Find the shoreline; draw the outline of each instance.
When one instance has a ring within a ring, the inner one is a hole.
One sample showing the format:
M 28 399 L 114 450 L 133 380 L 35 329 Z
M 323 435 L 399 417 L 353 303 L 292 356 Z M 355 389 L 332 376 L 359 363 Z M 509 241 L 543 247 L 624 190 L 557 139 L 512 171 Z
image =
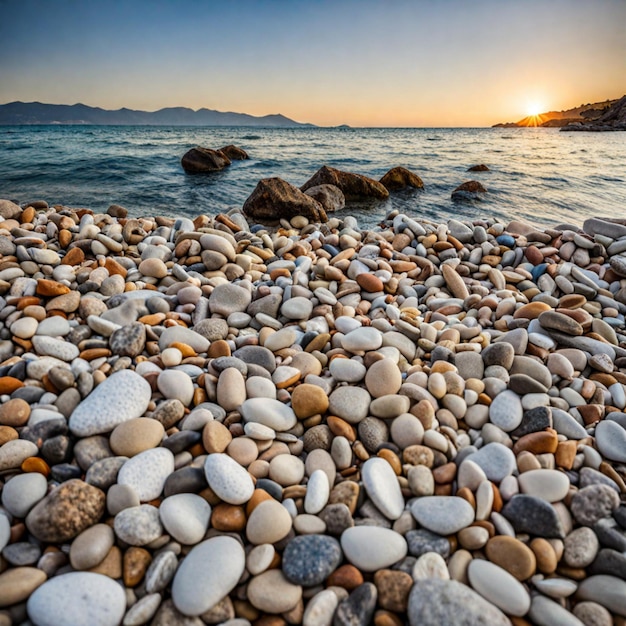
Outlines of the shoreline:
M 626 618 L 626 329 L 626 224 L 596 217 L 564 230 L 487 219 L 436 223 L 392 211 L 376 230 L 362 230 L 349 214 L 316 225 L 299 215 L 273 229 L 249 223 L 240 211 L 194 218 L 129 218 L 119 206 L 104 214 L 34 203 L 25 208 L 0 200 L 0 549 L 0 625 L 63 615 L 67 623 L 130 624 L 219 623 L 231 626 L 292 624 L 437 625 L 464 618 L 469 623 L 607 623 Z

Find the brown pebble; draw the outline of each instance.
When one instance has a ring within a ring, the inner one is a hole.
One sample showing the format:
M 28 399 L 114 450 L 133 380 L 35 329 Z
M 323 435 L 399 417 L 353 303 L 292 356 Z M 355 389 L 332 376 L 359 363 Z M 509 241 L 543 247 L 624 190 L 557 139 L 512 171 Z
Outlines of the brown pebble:
M 120 548 L 116 546 L 112 546 L 102 562 L 88 571 L 101 574 L 113 579 L 118 579 L 123 577 L 123 563 L 122 554 Z
M 546 575 L 554 573 L 557 566 L 557 556 L 551 544 L 545 538 L 536 538 L 531 541 L 529 548 L 533 551 L 536 558 L 537 568 L 540 572 Z
M 14 428 L 7 426 L 0 426 L 0 446 L 9 441 L 14 440 L 19 438 L 19 434 Z
M 14 377 L 8 376 L 2 376 L 0 379 L 0 394 L 10 395 L 16 390 L 24 386 L 24 383 L 18 379 Z
M 123 558 L 123 579 L 126 587 L 134 587 L 139 584 L 142 580 L 152 559 L 151 555 L 146 549 L 138 547 L 130 547 L 125 552 Z
M 62 264 L 67 265 L 74 266 L 82 264 L 85 260 L 85 256 L 83 250 L 77 247 L 69 250 L 62 260 Z
M 345 480 L 332 488 L 329 498 L 329 504 L 345 504 L 348 508 L 351 514 L 355 513 L 360 491 L 359 484 L 351 480 Z
M 24 400 L 20 398 L 15 398 L 9 400 L 0 406 L 0 425 L 19 427 L 25 425 L 30 416 L 31 409 L 29 404 Z
M 246 514 L 242 506 L 238 506 L 225 503 L 221 503 L 213 508 L 211 515 L 211 526 L 217 530 L 224 532 L 240 532 L 245 528 L 247 520 Z
M 537 563 L 535 553 L 525 544 L 516 538 L 503 535 L 492 537 L 488 542 L 485 548 L 485 552 L 489 560 L 503 568 L 520 581 L 528 580 L 536 571 Z
M 202 442 L 205 449 L 208 453 L 220 453 L 224 452 L 232 440 L 232 435 L 227 427 L 215 420 L 211 420 L 205 424 L 202 433 Z
M 21 467 L 22 471 L 28 473 L 36 472 L 41 474 L 47 477 L 50 473 L 50 468 L 46 462 L 42 459 L 38 457 L 29 457 L 22 462 Z
M 577 453 L 578 442 L 574 440 L 559 441 L 555 455 L 555 460 L 557 467 L 567 470 L 571 470 Z
M 70 288 L 63 284 L 53 280 L 47 279 L 38 279 L 37 281 L 36 294 L 48 297 L 53 297 L 66 294 L 70 292 Z
M 544 431 L 531 433 L 520 438 L 513 446 L 513 453 L 517 456 L 521 451 L 526 450 L 534 454 L 555 453 L 558 445 L 558 439 L 556 431 L 548 428 Z
M 408 596 L 413 584 L 412 576 L 405 572 L 395 570 L 383 569 L 377 571 L 374 576 L 374 583 L 378 592 L 378 604 L 381 608 L 401 613 L 406 611 L 408 602 Z
M 255 489 L 252 496 L 246 505 L 246 515 L 249 517 L 253 510 L 262 502 L 266 500 L 273 500 L 272 496 L 266 491 L 262 489 Z
M 349 591 L 353 590 L 364 582 L 362 573 L 354 566 L 349 564 L 345 564 L 336 569 L 333 573 L 331 573 L 326 582 L 326 586 L 334 586 L 341 587 Z
M 374 615 L 374 626 L 403 626 L 403 622 L 399 616 L 389 611 L 377 610 Z

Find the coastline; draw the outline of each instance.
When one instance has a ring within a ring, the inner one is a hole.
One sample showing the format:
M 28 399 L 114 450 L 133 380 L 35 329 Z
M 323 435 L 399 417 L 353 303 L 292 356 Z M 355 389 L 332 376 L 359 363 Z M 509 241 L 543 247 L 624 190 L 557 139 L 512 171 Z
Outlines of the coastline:
M 626 332 L 626 224 L 590 217 L 582 228 L 551 228 L 491 220 L 429 222 L 394 211 L 378 229 L 362 230 L 350 215 L 316 225 L 299 216 L 273 230 L 249 223 L 239 211 L 195 218 L 128 218 L 119 206 L 104 214 L 36 203 L 25 208 L 0 200 L 0 471 L 2 480 L 0 610 L 15 623 L 56 612 L 102 624 L 169 624 L 189 616 L 199 623 L 254 624 L 451 624 L 462 613 L 472 623 L 507 624 L 512 617 L 538 623 L 626 617 L 626 469 Z

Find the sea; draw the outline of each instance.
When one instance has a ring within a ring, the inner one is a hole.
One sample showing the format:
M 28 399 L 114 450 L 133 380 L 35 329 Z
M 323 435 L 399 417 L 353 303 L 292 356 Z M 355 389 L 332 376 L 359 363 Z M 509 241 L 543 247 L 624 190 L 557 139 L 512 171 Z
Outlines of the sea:
M 453 217 L 462 220 L 495 218 L 504 222 L 519 218 L 543 227 L 564 224 L 581 225 L 588 216 L 626 217 L 626 132 L 587 133 L 541 128 L 323 128 L 193 127 L 56 125 L 42 126 L 0 126 L 0 196 L 20 204 L 44 199 L 50 204 L 105 212 L 112 203 L 125 207 L 131 216 L 182 216 L 213 215 L 241 207 L 260 179 L 277 176 L 299 187 L 324 165 L 379 179 L 390 168 L 401 165 L 421 176 L 425 189 L 393 193 L 388 200 L 349 205 L 336 216 L 354 215 L 362 228 L 375 228 L 391 210 L 440 223 Z M 218 173 L 189 175 L 181 167 L 181 156 L 195 145 L 217 149 L 230 143 L 247 151 L 251 159 L 234 163 Z M 467 180 L 479 180 L 488 190 L 481 200 L 454 202 L 450 192 Z M 486 164 L 489 172 L 467 172 L 469 166 Z

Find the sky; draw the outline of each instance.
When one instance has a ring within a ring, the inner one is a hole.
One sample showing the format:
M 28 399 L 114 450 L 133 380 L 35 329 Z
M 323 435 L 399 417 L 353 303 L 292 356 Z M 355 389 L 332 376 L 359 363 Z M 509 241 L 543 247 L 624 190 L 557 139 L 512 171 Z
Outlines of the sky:
M 626 95 L 626 0 L 298 0 L 0 0 L 0 104 L 19 100 L 71 105 L 79 102 L 108 109 L 127 108 L 152 111 L 174 105 L 262 115 L 280 113 L 298 121 L 324 125 L 423 127 L 487 126 L 504 121 L 516 121 L 535 111 L 560 110 Z

